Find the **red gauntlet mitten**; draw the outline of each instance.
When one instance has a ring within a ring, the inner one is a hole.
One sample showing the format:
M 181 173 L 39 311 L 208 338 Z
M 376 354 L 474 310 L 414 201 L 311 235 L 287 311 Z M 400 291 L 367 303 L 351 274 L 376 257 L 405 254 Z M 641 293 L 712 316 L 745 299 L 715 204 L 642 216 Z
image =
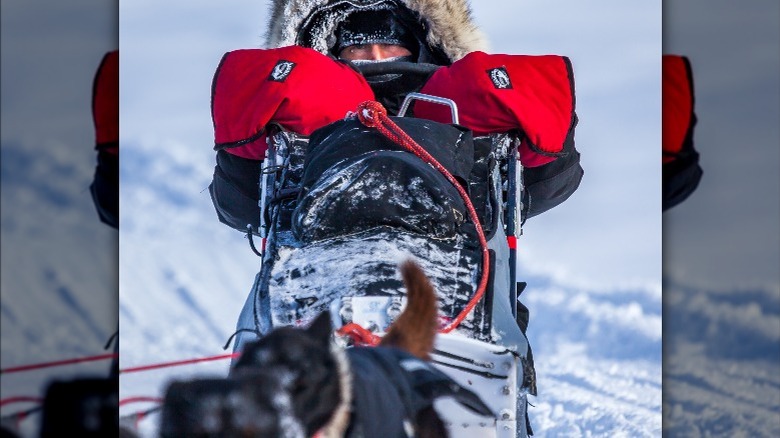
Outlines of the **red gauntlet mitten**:
M 574 82 L 571 64 L 567 57 L 551 55 L 540 56 L 522 55 L 491 55 L 481 52 L 473 52 L 450 66 L 438 69 L 423 87 L 421 93 L 452 99 L 458 105 L 460 124 L 479 134 L 503 132 L 519 129 L 523 134 L 520 148 L 521 162 L 526 167 L 537 167 L 553 161 L 565 153 L 564 144 L 573 141 L 573 131 L 576 124 Z M 449 109 L 443 106 L 417 101 L 414 110 L 415 116 L 445 123 L 450 121 Z
M 354 111 L 361 102 L 374 99 L 373 92 L 363 76 L 348 66 L 310 49 L 297 46 L 290 46 L 276 49 L 248 49 L 229 52 L 224 55 L 215 74 L 212 86 L 212 115 L 215 137 L 215 150 L 224 149 L 234 155 L 255 160 L 263 160 L 266 151 L 265 128 L 270 123 L 275 123 L 290 131 L 307 136 L 316 129 L 343 118 L 350 111 Z
M 119 181 L 118 143 L 119 135 L 119 51 L 107 52 L 102 59 L 95 75 L 93 84 L 92 107 L 92 113 L 95 129 L 95 147 L 97 151 L 97 162 L 94 178 L 89 188 L 101 222 L 118 229 Z
M 693 133 L 696 120 L 694 109 L 694 89 L 690 63 L 686 57 L 675 55 L 663 55 L 662 60 L 662 108 L 663 196 L 662 209 L 667 210 L 688 198 L 696 189 L 701 179 L 703 172 L 699 164 L 699 155 L 693 144 Z
M 107 53 L 102 59 L 94 78 L 92 102 L 92 111 L 95 128 L 96 148 L 115 155 L 118 153 L 119 121 L 119 54 L 118 50 Z
M 690 77 L 690 68 L 685 57 L 673 55 L 663 55 L 662 60 L 662 135 L 663 163 L 672 162 L 682 151 L 688 135 L 694 124 L 692 81 Z

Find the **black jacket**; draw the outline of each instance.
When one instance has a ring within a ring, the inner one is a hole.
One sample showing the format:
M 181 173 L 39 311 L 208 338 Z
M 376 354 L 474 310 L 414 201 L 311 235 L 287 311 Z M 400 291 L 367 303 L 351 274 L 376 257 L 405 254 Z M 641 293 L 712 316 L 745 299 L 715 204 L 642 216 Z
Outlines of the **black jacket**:
M 346 434 L 347 438 L 364 438 L 375 437 L 400 438 L 409 436 L 403 422 L 410 423 L 421 410 L 432 406 L 438 397 L 449 396 L 476 413 L 490 417 L 494 415 L 490 410 L 475 394 L 459 385 L 432 365 L 398 349 L 386 348 L 355 347 L 346 350 L 351 369 L 353 383 L 352 420 Z

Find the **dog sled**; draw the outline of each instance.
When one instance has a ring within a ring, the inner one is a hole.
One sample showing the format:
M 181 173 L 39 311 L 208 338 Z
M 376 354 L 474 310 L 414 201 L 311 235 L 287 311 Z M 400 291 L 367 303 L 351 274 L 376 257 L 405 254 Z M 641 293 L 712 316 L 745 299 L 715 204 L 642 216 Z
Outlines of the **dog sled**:
M 270 124 L 266 156 L 261 172 L 260 229 L 247 232 L 254 249 L 253 233 L 262 239 L 262 264 L 239 320 L 234 350 L 239 351 L 243 344 L 280 326 L 307 324 L 323 311 L 330 312 L 338 328 L 356 326 L 381 336 L 405 305 L 404 289 L 396 268 L 404 259 L 412 258 L 422 267 L 438 294 L 442 326 L 449 328 L 439 335 L 433 357 L 435 365 L 463 386 L 477 393 L 494 411 L 494 418 L 479 417 L 451 400 L 438 400 L 437 407 L 453 436 L 521 437 L 527 434 L 526 395 L 535 391 L 533 368 L 525 335 L 527 311 L 516 299 L 520 290 L 515 271 L 515 242 L 520 233 L 523 192 L 517 137 L 509 133 L 475 136 L 459 125 L 454 101 L 412 92 L 405 100 L 398 116 L 390 118 L 461 186 L 465 199 L 439 170 L 372 127 L 366 126 L 355 116 L 330 124 L 305 137 Z M 449 125 L 407 116 L 416 101 L 448 105 L 453 119 Z

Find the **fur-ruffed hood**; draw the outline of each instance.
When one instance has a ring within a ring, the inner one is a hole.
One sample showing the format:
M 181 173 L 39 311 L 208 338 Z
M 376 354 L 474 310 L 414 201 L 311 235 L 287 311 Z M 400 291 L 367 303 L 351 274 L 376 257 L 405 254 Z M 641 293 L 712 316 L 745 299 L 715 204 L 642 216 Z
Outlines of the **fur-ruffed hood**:
M 453 62 L 473 51 L 487 51 L 487 43 L 483 34 L 474 23 L 468 0 L 272 0 L 268 31 L 266 38 L 266 49 L 294 45 L 301 45 L 309 47 L 327 55 L 337 25 L 350 13 L 359 10 L 371 10 L 392 9 L 394 4 L 405 6 L 422 24 L 427 31 L 427 44 L 444 54 Z M 300 31 L 303 27 L 309 29 L 304 36 Z

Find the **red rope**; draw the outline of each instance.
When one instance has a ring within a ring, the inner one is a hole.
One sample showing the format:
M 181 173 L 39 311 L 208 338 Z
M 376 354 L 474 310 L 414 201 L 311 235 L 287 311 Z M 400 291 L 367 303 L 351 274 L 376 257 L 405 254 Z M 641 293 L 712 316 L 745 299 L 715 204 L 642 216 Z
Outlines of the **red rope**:
M 45 368 L 61 366 L 79 363 L 97 361 L 116 358 L 118 354 L 114 353 L 108 353 L 106 354 L 69 359 L 47 362 L 11 367 L 0 370 L 0 374 L 7 374 Z
M 349 336 L 356 345 L 367 346 L 375 346 L 380 342 L 381 338 L 363 327 L 355 323 L 349 323 L 338 329 L 336 333 L 341 336 Z
M 122 369 L 119 372 L 123 374 L 138 372 L 169 367 L 173 367 L 177 366 L 227 359 L 231 359 L 240 355 L 240 353 L 231 353 L 222 355 L 191 359 L 168 362 L 159 363 L 139 366 Z
M 467 193 L 451 173 L 404 131 L 388 117 L 386 109 L 377 101 L 366 101 L 359 105 L 357 111 L 358 119 L 365 125 L 376 129 L 386 137 L 411 152 L 436 169 L 455 187 L 463 200 L 470 218 L 475 225 L 482 250 L 482 274 L 476 292 L 464 308 L 450 323 L 440 330 L 441 333 L 449 333 L 459 325 L 473 309 L 483 296 L 487 286 L 489 270 L 489 254 L 486 239 L 479 218 Z
M 38 404 L 42 403 L 43 399 L 39 397 L 27 396 L 16 396 L 7 398 L 3 399 L 0 399 L 0 406 L 4 406 L 12 404 L 21 403 L 38 403 Z
M 135 396 L 133 397 L 128 397 L 123 399 L 119 401 L 119 406 L 123 406 L 128 404 L 145 402 L 158 403 L 162 403 L 163 399 L 158 397 L 142 396 Z
M 152 408 L 121 416 L 120 421 L 127 419 L 132 419 L 136 431 L 139 430 L 140 422 L 148 415 L 161 409 L 161 406 L 157 406 Z M 159 404 L 163 404 L 163 399 L 155 397 L 144 397 L 141 396 L 137 397 L 131 397 L 120 402 L 120 405 L 132 403 L 137 402 L 156 402 Z

